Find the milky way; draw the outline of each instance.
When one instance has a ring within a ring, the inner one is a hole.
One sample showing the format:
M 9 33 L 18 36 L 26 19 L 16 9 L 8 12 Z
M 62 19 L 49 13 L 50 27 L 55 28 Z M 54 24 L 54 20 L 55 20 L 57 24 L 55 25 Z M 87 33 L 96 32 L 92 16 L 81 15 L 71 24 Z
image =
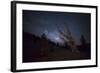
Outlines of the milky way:
M 73 35 L 77 41 L 78 44 L 80 40 L 79 40 L 81 35 L 85 35 L 84 36 L 89 43 L 90 41 L 90 23 L 91 25 L 90 17 L 91 15 L 87 13 L 73 13 L 69 12 L 71 13 L 65 12 L 58 12 L 42 11 L 35 11 L 27 10 L 23 10 L 23 31 L 26 32 L 33 34 L 40 37 L 44 32 L 48 38 L 49 39 L 54 42 L 56 43 L 60 43 L 63 44 L 64 42 L 64 40 L 60 38 L 60 34 L 59 34 L 58 30 L 65 31 L 68 24 L 68 26 Z

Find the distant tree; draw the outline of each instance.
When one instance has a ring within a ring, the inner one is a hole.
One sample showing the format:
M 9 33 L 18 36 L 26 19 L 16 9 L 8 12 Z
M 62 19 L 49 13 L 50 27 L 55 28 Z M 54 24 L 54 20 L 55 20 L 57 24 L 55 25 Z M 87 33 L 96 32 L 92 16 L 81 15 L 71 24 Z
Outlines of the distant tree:
M 85 38 L 82 34 L 80 40 L 80 41 L 82 45 L 85 45 L 87 43 Z
M 41 36 L 41 38 L 46 39 L 47 38 L 44 32 Z

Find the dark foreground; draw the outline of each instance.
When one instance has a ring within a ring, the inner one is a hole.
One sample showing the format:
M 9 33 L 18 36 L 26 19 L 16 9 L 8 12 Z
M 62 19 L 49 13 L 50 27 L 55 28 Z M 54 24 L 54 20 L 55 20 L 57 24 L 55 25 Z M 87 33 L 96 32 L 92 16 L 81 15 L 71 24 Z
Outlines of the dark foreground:
M 54 44 L 54 43 L 48 40 L 43 37 L 42 38 L 42 39 L 33 35 L 26 33 L 24 33 L 23 36 L 24 36 L 23 39 L 23 61 L 24 63 L 31 62 L 36 62 L 51 61 L 55 61 L 70 60 L 81 60 L 88 59 L 92 58 L 90 56 L 91 52 L 90 54 L 90 46 L 89 44 L 83 45 L 78 45 L 77 47 L 79 51 L 78 52 L 74 51 L 72 52 L 70 48 L 67 46 L 65 47 L 57 45 L 59 44 Z

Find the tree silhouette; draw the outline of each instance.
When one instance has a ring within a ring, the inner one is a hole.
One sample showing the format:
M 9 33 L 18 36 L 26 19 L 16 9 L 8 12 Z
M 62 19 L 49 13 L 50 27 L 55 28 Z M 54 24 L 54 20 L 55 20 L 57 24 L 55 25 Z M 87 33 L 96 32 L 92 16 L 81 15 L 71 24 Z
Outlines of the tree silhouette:
M 80 41 L 82 45 L 87 45 L 85 44 L 87 43 L 85 38 L 82 34 L 81 36 Z

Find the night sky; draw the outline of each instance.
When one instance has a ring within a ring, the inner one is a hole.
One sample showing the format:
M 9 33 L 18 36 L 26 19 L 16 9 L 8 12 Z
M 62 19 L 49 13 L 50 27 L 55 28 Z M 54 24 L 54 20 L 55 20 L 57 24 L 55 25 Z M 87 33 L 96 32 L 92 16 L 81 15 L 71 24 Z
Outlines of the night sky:
M 54 42 L 62 44 L 65 42 L 60 38 L 60 35 L 58 31 L 58 29 L 62 31 L 66 31 L 66 27 L 68 27 L 72 34 L 75 38 L 78 44 L 79 44 L 80 39 L 81 35 L 85 35 L 84 36 L 88 43 L 89 41 L 90 43 L 90 26 L 91 28 L 90 23 L 91 25 L 90 21 L 91 23 L 90 19 L 90 17 L 91 19 L 90 14 L 86 13 L 73 13 L 69 12 L 71 13 L 65 12 L 59 12 L 43 11 L 35 11 L 27 10 L 23 10 L 23 31 L 26 32 L 33 34 L 40 37 L 43 33 L 45 33 L 48 39 L 49 39 Z

